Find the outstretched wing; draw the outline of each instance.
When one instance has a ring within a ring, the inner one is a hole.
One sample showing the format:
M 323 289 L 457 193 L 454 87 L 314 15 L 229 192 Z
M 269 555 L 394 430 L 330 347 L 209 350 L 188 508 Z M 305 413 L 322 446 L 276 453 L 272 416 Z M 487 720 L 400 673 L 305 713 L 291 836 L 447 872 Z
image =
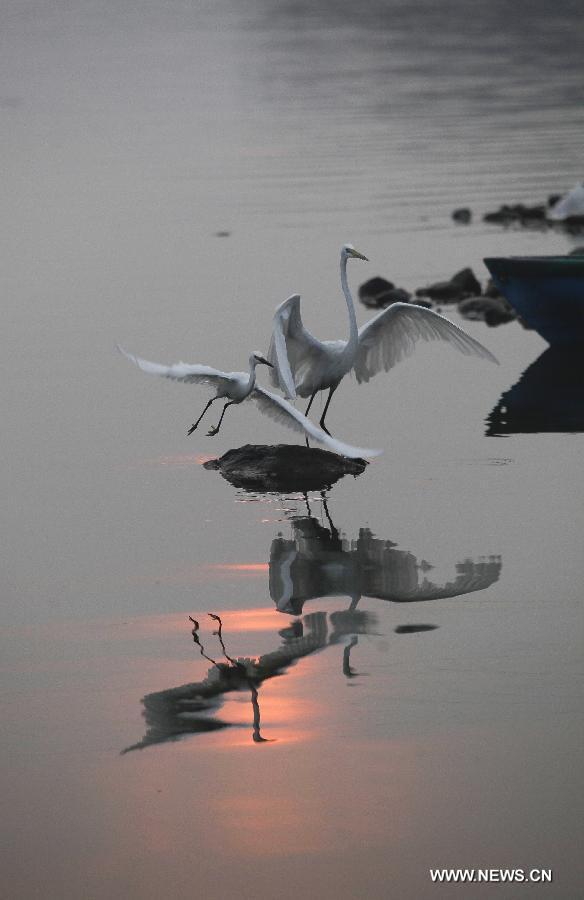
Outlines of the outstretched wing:
M 291 399 L 296 399 L 296 384 L 300 383 L 306 371 L 317 361 L 321 354 L 321 342 L 308 332 L 302 322 L 300 311 L 300 296 L 295 294 L 278 306 L 273 317 L 273 331 L 267 358 L 274 367 L 270 375 L 272 384 L 280 389 Z
M 178 382 L 203 384 L 214 388 L 231 383 L 234 379 L 231 373 L 226 373 L 204 365 L 191 365 L 180 362 L 170 366 L 148 361 L 128 352 L 119 345 L 115 345 L 119 352 L 144 372 L 165 377 Z
M 368 382 L 371 377 L 383 370 L 388 371 L 398 362 L 412 353 L 418 340 L 445 340 L 464 354 L 478 356 L 498 364 L 498 361 L 490 351 L 460 328 L 441 315 L 424 307 L 405 303 L 394 303 L 377 314 L 359 330 L 359 345 L 354 366 L 357 382 Z
M 376 457 L 384 451 L 373 449 L 354 447 L 331 437 L 313 423 L 285 399 L 268 391 L 257 385 L 248 397 L 256 402 L 261 412 L 288 428 L 303 434 L 321 444 L 327 449 L 350 458 Z

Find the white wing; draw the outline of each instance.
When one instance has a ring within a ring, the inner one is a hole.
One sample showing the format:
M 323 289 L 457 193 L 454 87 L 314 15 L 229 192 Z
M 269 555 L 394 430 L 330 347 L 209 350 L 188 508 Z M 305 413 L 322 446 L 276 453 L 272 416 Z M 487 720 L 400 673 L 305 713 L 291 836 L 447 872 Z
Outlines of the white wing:
M 266 390 L 257 385 L 248 397 L 256 402 L 261 412 L 283 425 L 307 436 L 322 445 L 327 449 L 350 458 L 374 457 L 382 454 L 382 450 L 354 447 L 331 437 L 313 423 L 285 399 Z
M 229 384 L 236 380 L 233 376 L 238 373 L 226 373 L 204 365 L 191 365 L 180 362 L 170 366 L 148 361 L 129 353 L 119 345 L 115 345 L 120 353 L 144 372 L 165 377 L 179 382 L 204 384 L 213 387 L 218 387 L 222 384 Z
M 498 364 L 498 360 L 481 344 L 456 325 L 437 313 L 424 307 L 403 303 L 394 303 L 376 315 L 359 330 L 359 345 L 354 366 L 357 382 L 368 382 L 371 377 L 383 370 L 388 371 L 398 362 L 412 353 L 418 340 L 445 340 L 465 355 L 476 355 Z
M 322 353 L 322 344 L 303 327 L 300 311 L 300 296 L 295 294 L 278 306 L 273 319 L 273 331 L 267 358 L 274 367 L 270 375 L 272 384 L 281 389 L 291 400 L 296 398 L 296 384 L 301 382 L 304 374 L 318 360 Z

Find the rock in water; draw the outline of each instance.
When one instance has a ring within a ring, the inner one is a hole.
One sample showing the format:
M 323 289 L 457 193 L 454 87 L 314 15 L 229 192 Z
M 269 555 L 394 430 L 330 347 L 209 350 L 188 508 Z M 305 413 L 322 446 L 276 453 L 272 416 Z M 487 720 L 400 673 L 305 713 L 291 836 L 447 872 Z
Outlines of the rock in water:
M 481 295 L 481 286 L 471 268 L 466 268 L 456 273 L 449 281 L 438 282 L 423 288 L 416 289 L 416 296 L 421 297 L 427 296 L 434 300 L 446 303 L 451 302 L 457 302 L 467 297 Z
M 435 630 L 440 626 L 429 624 L 410 624 L 406 625 L 400 625 L 393 629 L 396 634 L 412 634 L 426 632 Z
M 463 207 L 454 210 L 451 215 L 454 221 L 460 224 L 470 224 L 472 220 L 472 213 L 471 209 L 467 207 Z
M 367 306 L 374 306 L 378 305 L 376 301 L 379 296 L 395 288 L 395 284 L 380 276 L 376 276 L 361 284 L 358 290 L 359 299 Z
M 235 487 L 251 491 L 268 492 L 302 492 L 328 489 L 343 476 L 350 474 L 356 477 L 363 472 L 368 463 L 361 459 L 349 459 L 319 448 L 310 448 L 300 445 L 247 445 L 227 451 L 222 457 L 204 463 L 204 468 L 218 470 L 224 478 Z
M 503 297 L 480 296 L 468 298 L 460 302 L 458 306 L 459 312 L 465 319 L 485 321 L 487 325 L 494 326 L 512 321 L 516 318 L 516 313 Z

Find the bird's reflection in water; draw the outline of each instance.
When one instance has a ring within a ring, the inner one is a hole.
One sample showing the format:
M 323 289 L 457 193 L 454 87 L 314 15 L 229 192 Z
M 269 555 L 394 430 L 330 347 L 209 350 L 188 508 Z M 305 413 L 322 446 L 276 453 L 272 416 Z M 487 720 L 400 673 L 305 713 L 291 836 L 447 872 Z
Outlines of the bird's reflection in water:
M 349 650 L 354 644 L 358 634 L 371 633 L 376 620 L 371 613 L 347 610 L 333 613 L 317 612 L 305 616 L 278 632 L 281 642 L 277 648 L 256 658 L 244 657 L 232 658 L 226 651 L 220 617 L 212 616 L 219 624 L 216 633 L 227 662 L 218 662 L 209 655 L 198 637 L 198 623 L 194 621 L 193 637 L 201 653 L 212 664 L 203 681 L 179 686 L 147 695 L 142 700 L 147 730 L 141 741 L 123 750 L 123 754 L 157 744 L 178 740 L 183 736 L 203 733 L 229 727 L 231 723 L 211 717 L 222 706 L 225 695 L 235 692 L 250 691 L 253 721 L 252 738 L 255 743 L 268 742 L 261 734 L 260 701 L 259 690 L 264 681 L 283 674 L 298 660 L 350 638 Z M 348 652 L 343 656 L 343 670 L 349 678 L 356 674 L 350 666 Z
M 497 405 L 487 418 L 486 436 L 502 436 L 521 433 L 541 433 L 584 432 L 584 355 L 582 347 L 550 347 L 524 371 L 519 381 L 502 395 Z
M 434 584 L 426 573 L 433 567 L 424 561 L 419 561 L 410 551 L 398 550 L 392 541 L 376 538 L 368 528 L 361 528 L 357 539 L 351 541 L 341 536 L 331 519 L 324 493 L 322 502 L 326 526 L 313 516 L 307 503 L 308 515 L 291 518 L 292 538 L 277 537 L 271 544 L 269 571 L 270 594 L 280 612 L 299 615 L 306 601 L 317 598 L 342 595 L 350 598 L 349 610 L 354 610 L 362 595 L 399 603 L 418 602 L 453 597 L 487 588 L 499 579 L 501 568 L 500 556 L 481 557 L 477 560 L 466 559 L 455 564 L 456 576 L 444 584 Z

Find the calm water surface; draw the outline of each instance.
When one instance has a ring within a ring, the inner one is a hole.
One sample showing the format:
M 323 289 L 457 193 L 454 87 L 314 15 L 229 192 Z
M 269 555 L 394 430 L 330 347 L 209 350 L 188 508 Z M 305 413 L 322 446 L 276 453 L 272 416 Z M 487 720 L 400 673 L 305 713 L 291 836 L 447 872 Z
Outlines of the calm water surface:
M 2 189 L 4 330 L 4 502 L 6 534 L 2 647 L 5 799 L 3 883 L 9 898 L 223 897 L 422 898 L 454 896 L 455 888 L 430 885 L 430 866 L 552 868 L 553 885 L 498 887 L 500 896 L 576 898 L 581 885 L 581 529 L 581 418 L 565 413 L 566 392 L 540 389 L 558 369 L 541 338 L 514 323 L 497 329 L 464 325 L 500 358 L 500 368 L 430 345 L 364 388 L 347 379 L 331 407 L 329 426 L 345 440 L 386 448 L 360 477 L 346 477 L 325 494 L 246 496 L 200 462 L 244 443 L 289 441 L 289 436 L 251 408 L 232 409 L 217 440 L 185 433 L 206 399 L 198 390 L 147 379 L 112 352 L 116 340 L 148 358 L 242 368 L 252 348 L 266 349 L 272 309 L 293 291 L 303 293 L 306 325 L 323 339 L 349 331 L 338 283 L 338 248 L 350 240 L 372 260 L 349 266 L 352 287 L 378 273 L 411 290 L 470 265 L 484 281 L 483 256 L 567 252 L 583 238 L 558 232 L 505 230 L 481 224 L 482 214 L 504 202 L 536 203 L 582 179 L 581 9 L 572 2 L 488 3 L 405 3 L 143 2 L 6 0 L 2 7 L 0 112 L 6 138 Z M 253 668 L 228 673 L 210 612 L 221 615 L 226 653 L 255 661 Z M 474 208 L 474 224 L 455 228 L 449 213 L 460 204 Z M 192 641 L 188 614 L 201 621 L 200 638 L 211 664 Z M 463 895 L 486 895 L 495 888 L 477 884 Z M 536 411 L 524 427 L 524 397 Z

